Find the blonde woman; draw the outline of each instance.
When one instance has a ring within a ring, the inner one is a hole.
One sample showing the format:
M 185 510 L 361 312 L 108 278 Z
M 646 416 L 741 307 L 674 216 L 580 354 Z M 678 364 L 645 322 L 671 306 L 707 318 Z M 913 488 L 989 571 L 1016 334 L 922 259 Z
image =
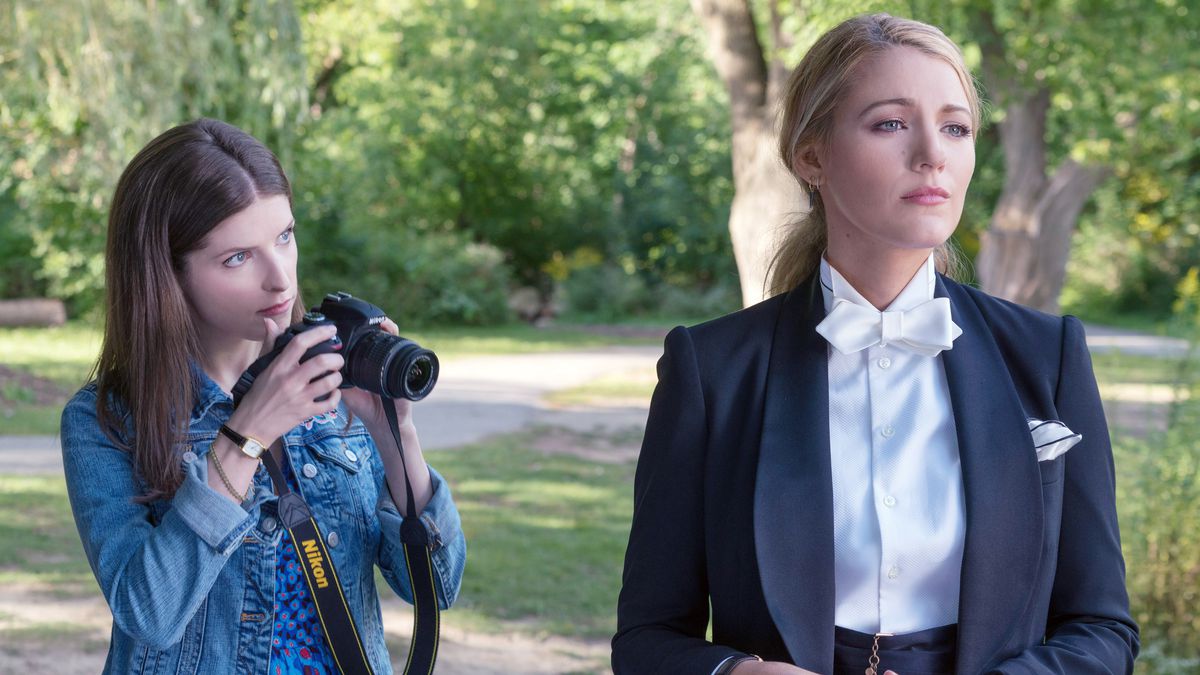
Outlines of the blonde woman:
M 790 232 L 773 267 L 774 297 L 749 309 L 691 328 L 678 327 L 667 336 L 635 481 L 635 508 L 612 647 L 616 673 L 804 673 L 925 675 L 935 673 L 1130 673 L 1139 637 L 1129 612 L 1115 507 L 1113 463 L 1106 425 L 1080 322 L 1000 301 L 943 276 L 952 261 L 946 244 L 958 223 L 974 167 L 980 103 L 958 47 L 935 27 L 882 14 L 852 18 L 820 38 L 792 75 L 783 112 L 780 157 L 811 195 L 812 212 Z

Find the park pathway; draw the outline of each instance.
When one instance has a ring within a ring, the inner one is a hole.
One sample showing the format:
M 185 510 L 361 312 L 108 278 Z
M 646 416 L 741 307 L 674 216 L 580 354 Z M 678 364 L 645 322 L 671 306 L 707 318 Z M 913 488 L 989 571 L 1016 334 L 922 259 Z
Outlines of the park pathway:
M 645 424 L 645 401 L 617 401 L 596 405 L 557 406 L 546 402 L 547 396 L 609 375 L 635 372 L 647 377 L 662 351 L 658 346 L 613 347 L 579 351 L 472 357 L 445 361 L 438 386 L 431 397 L 413 408 L 425 449 L 452 449 L 496 435 L 532 428 L 563 428 L 582 433 L 628 432 Z M 456 625 L 452 611 L 445 616 L 438 672 L 444 675 L 530 674 L 607 672 L 608 643 L 526 635 L 519 632 L 502 634 L 478 633 Z M 42 589 L 0 587 L 0 626 L 66 623 L 89 628 L 86 634 L 72 635 L 75 649 L 0 649 L 0 672 L 96 673 L 102 668 L 111 618 L 101 597 L 60 598 Z M 0 434 L 0 474 L 54 474 L 62 471 L 58 440 L 51 436 L 7 436 Z M 1186 342 L 1089 326 L 1089 345 L 1093 352 L 1116 350 L 1129 354 L 1179 358 L 1187 353 Z M 411 627 L 411 608 L 389 594 L 382 599 L 385 622 L 393 656 L 403 657 Z M 1146 420 L 1146 405 L 1162 407 L 1150 401 L 1119 402 L 1109 415 Z M 630 460 L 637 448 L 626 448 L 620 460 Z
M 578 431 L 601 431 L 644 424 L 646 409 L 635 405 L 570 407 L 566 409 L 547 404 L 544 399 L 555 392 L 573 388 L 609 374 L 652 369 L 662 349 L 655 346 L 618 346 L 579 351 L 483 356 L 449 360 L 442 364 L 439 382 L 430 397 L 414 405 L 414 420 L 420 432 L 422 447 L 426 449 L 453 448 L 476 442 L 492 435 L 509 433 L 539 425 L 563 427 Z M 56 436 L 15 436 L 0 434 L 0 473 L 57 473 L 62 471 L 60 446 Z

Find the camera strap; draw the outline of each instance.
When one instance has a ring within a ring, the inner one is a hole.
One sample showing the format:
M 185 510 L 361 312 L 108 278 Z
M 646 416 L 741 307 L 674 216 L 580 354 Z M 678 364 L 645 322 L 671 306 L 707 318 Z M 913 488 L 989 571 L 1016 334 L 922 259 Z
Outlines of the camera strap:
M 301 496 L 288 488 L 277 463 L 269 451 L 261 456 L 279 496 L 278 513 L 280 520 L 289 533 L 304 573 L 305 582 L 313 599 L 327 642 L 339 671 L 345 675 L 373 674 L 372 670 L 344 595 L 332 560 L 319 527 L 309 508 Z
M 312 597 L 329 646 L 339 670 L 345 675 L 374 674 L 371 667 L 320 529 L 311 511 L 301 496 L 289 489 L 273 456 L 268 452 L 261 456 L 279 497 L 278 510 L 280 520 L 289 533 L 296 548 L 307 586 Z M 429 534 L 418 516 L 393 400 L 380 396 L 381 402 L 402 463 L 406 493 L 406 514 L 402 519 L 400 535 L 414 606 L 413 633 L 405 673 L 416 675 L 428 675 L 433 672 L 439 644 L 440 619 Z
M 409 477 L 394 404 L 389 398 L 379 396 L 401 459 L 406 492 L 406 514 L 402 521 L 400 535 L 413 598 L 414 614 L 413 633 L 405 673 L 427 675 L 433 672 L 439 644 L 440 622 L 440 611 L 437 600 L 431 548 L 427 531 L 421 521 L 415 506 L 414 492 Z

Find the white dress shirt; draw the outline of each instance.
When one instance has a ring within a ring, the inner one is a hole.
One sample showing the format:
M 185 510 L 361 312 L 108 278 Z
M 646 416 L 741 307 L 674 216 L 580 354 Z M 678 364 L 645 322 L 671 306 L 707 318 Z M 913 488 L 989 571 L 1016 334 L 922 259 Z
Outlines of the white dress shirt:
M 920 355 L 894 345 L 877 345 L 848 355 L 829 346 L 829 415 L 834 517 L 835 574 L 835 625 L 862 632 L 903 634 L 957 622 L 965 523 L 963 487 L 955 424 L 942 357 Z M 934 297 L 935 269 L 932 255 L 887 309 L 905 311 Z M 820 274 L 826 311 L 831 309 L 836 298 L 872 307 L 822 256 Z

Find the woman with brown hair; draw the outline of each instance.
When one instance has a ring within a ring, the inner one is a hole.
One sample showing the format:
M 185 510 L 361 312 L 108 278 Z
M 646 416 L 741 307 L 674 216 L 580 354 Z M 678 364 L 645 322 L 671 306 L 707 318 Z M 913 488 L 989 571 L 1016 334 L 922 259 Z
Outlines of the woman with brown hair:
M 974 134 L 980 123 L 979 99 L 958 47 L 934 26 L 881 14 L 851 18 L 821 37 L 794 71 L 784 100 L 780 158 L 809 193 L 811 212 L 788 233 L 773 266 L 774 297 L 750 308 L 667 336 L 635 481 L 635 507 L 612 647 L 616 673 L 815 673 L 828 674 L 1131 673 L 1139 638 L 1128 608 L 1114 497 L 1114 473 L 1107 429 L 1081 325 L 1074 317 L 1053 317 L 988 296 L 944 276 L 954 262 L 947 243 L 958 223 L 974 166 Z
M 393 400 L 399 435 L 394 439 L 383 400 L 358 388 L 339 388 L 343 356 L 328 352 L 300 362 L 307 349 L 334 336 L 329 325 L 298 333 L 258 377 L 235 409 L 231 394 L 241 374 L 304 314 L 296 277 L 297 256 L 291 187 L 275 156 L 252 136 L 226 123 L 204 118 L 166 131 L 137 154 L 119 179 L 110 215 L 106 262 L 106 326 L 95 378 L 64 409 L 61 434 L 68 491 L 85 552 L 115 619 L 105 672 L 186 673 L 337 673 L 339 665 L 327 639 L 327 610 L 318 611 L 305 579 L 305 563 L 322 576 L 331 562 L 363 656 L 375 672 L 391 672 L 374 579 L 376 565 L 395 592 L 411 602 L 414 593 L 400 542 L 400 522 L 412 503 L 430 542 L 438 605 L 448 607 L 457 596 L 465 559 L 465 543 L 454 503 L 443 479 L 425 463 L 407 399 Z M 262 457 L 291 492 L 301 494 L 321 530 L 322 543 L 293 541 Z M 395 335 L 396 324 L 386 321 L 383 329 Z

